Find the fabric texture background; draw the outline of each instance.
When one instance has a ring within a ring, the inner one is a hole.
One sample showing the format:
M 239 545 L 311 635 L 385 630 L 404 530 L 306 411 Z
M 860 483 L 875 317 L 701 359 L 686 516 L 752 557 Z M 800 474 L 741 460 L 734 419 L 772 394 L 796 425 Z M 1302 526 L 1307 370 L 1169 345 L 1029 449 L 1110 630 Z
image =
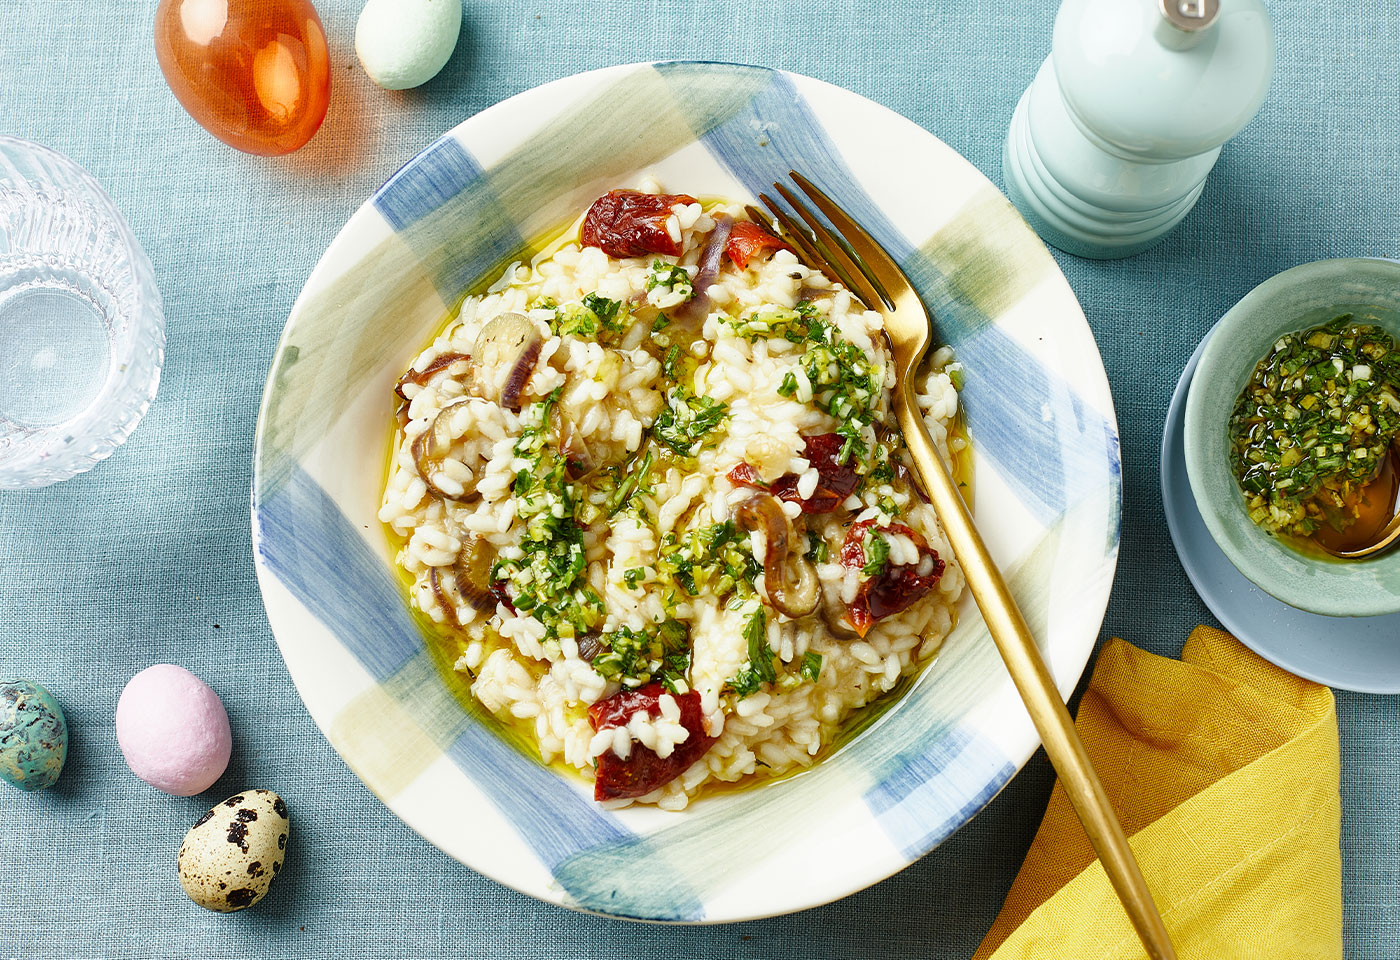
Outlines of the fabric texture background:
M 86 476 L 40 491 L 0 495 L 0 672 L 48 684 L 69 715 L 72 751 L 60 785 L 37 795 L 0 790 L 0 957 L 496 956 L 503 957 L 970 957 L 1001 907 L 1050 798 L 1051 772 L 1040 756 L 952 840 L 901 874 L 840 902 L 792 916 L 714 928 L 662 929 L 572 913 L 520 896 L 457 865 L 408 830 L 357 781 L 310 721 L 275 649 L 253 577 L 248 508 L 252 438 L 262 385 L 283 322 L 310 269 L 351 211 L 406 160 L 458 121 L 520 90 L 581 70 L 623 62 L 673 58 L 735 60 L 789 69 L 843 85 L 903 113 L 960 151 L 999 184 L 1003 137 L 1015 103 L 1049 48 L 1054 4 L 775 0 L 765 5 L 723 5 L 710 0 L 503 3 L 468 0 L 459 50 L 443 74 L 419 90 L 387 94 L 365 79 L 352 50 L 358 0 L 318 0 L 331 44 L 334 84 L 329 120 L 307 149 L 280 160 L 241 155 L 210 137 L 181 110 L 158 73 L 150 34 L 156 0 L 4 0 L 0 5 L 0 132 L 44 143 L 75 159 L 108 188 L 152 258 L 166 303 L 168 347 L 159 396 L 128 444 Z M 1208 327 L 1256 283 L 1296 263 L 1332 256 L 1400 256 L 1400 8 L 1388 0 L 1275 5 L 1279 71 L 1260 117 L 1226 148 L 1197 208 L 1162 246 L 1128 261 L 1097 263 L 1057 254 L 1098 338 L 1116 399 L 1125 463 L 1125 516 L 1120 571 L 1103 632 L 1172 657 L 1193 625 L 1214 622 L 1183 576 L 1163 523 L 1157 469 L 1163 414 L 1181 368 Z M 1400 957 L 1400 818 L 1395 801 L 1400 699 L 1339 693 L 1344 933 L 1348 958 Z M 178 662 L 204 677 L 226 701 L 236 746 L 230 772 L 204 796 L 180 799 L 157 794 L 126 771 L 110 723 L 124 680 L 153 662 Z M 174 857 L 185 830 L 213 801 L 255 785 L 278 790 L 290 804 L 294 830 L 284 874 L 258 908 L 231 916 L 210 915 L 188 903 L 175 880 Z
M 1115 638 L 1103 646 L 1075 723 L 1104 783 L 1183 960 L 1205 960 L 1289 957 L 1298 960 L 1340 960 L 1342 953 L 1339 768 L 1338 734 L 1333 694 L 1325 687 L 1293 676 L 1255 655 L 1224 631 L 1200 626 L 1185 644 L 1180 661 L 1159 657 Z M 1141 957 L 1142 948 L 1060 785 L 1056 784 L 1041 826 L 1002 910 L 974 960 L 1034 960 L 1072 944 L 1082 960 Z

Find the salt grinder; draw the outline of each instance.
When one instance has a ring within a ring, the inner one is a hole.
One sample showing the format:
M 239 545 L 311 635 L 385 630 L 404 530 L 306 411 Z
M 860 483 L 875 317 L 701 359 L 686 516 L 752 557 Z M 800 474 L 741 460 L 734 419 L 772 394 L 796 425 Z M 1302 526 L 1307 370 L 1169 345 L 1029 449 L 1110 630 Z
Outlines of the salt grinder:
M 1045 241 L 1069 253 L 1099 259 L 1126 257 L 1155 245 L 1192 210 L 1223 145 L 1256 115 L 1267 92 L 1276 59 L 1271 19 L 1261 0 L 1063 0 L 1055 22 L 1052 51 L 1017 105 L 1009 129 L 1003 160 L 1004 183 L 1012 200 Z

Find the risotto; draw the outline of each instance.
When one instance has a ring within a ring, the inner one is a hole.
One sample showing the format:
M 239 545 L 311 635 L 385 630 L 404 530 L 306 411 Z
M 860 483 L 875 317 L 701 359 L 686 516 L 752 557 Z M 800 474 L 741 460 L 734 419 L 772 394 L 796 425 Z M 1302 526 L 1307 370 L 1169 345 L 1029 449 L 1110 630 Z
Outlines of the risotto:
M 594 782 L 595 798 L 611 806 L 640 802 L 678 811 L 709 784 L 783 775 L 814 762 L 853 712 L 885 694 L 932 657 L 950 628 L 963 583 L 934 513 L 911 478 L 889 400 L 893 376 L 879 317 L 732 204 L 664 194 L 651 182 L 641 191 L 613 190 L 590 207 L 578 228 L 527 263 L 513 264 L 483 295 L 470 298 L 405 373 L 380 519 L 391 529 L 416 607 L 461 645 L 456 666 L 483 707 L 528 729 L 543 761 L 566 764 Z M 964 446 L 954 433 L 959 367 L 946 347 L 936 352 L 916 386 L 925 424 L 946 458 Z

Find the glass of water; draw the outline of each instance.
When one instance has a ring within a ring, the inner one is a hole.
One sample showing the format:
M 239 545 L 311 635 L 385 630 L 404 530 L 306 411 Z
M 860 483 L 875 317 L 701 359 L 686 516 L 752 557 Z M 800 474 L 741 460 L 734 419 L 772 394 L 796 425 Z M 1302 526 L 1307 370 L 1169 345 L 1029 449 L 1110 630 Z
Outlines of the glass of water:
M 73 162 L 45 147 L 0 135 L 0 489 L 36 487 L 67 479 L 96 465 L 127 438 L 147 410 L 157 388 L 164 347 L 164 318 L 151 264 L 107 194 L 95 180 Z

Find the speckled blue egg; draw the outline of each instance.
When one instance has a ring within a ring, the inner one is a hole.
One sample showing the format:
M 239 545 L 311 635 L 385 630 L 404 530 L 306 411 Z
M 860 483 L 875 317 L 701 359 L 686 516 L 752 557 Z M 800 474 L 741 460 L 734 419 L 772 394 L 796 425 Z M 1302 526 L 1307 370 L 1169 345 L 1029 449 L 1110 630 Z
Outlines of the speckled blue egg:
M 61 708 L 49 692 L 38 684 L 22 680 L 0 680 L 0 777 L 24 791 L 34 791 L 52 786 L 58 780 L 66 758 L 68 742 L 67 724 Z

